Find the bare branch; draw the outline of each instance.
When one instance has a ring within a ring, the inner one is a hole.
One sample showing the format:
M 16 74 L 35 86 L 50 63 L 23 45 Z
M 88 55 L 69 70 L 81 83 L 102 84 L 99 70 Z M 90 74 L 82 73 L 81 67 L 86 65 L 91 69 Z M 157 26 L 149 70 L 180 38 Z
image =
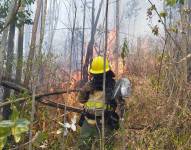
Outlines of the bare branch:
M 65 109 L 66 106 L 67 110 L 67 111 L 71 111 L 78 112 L 79 113 L 83 111 L 83 109 L 81 108 L 69 106 L 63 105 L 65 104 L 58 103 L 48 100 L 43 100 L 42 98 L 46 97 L 60 94 L 67 93 L 67 91 L 60 91 L 58 92 L 58 91 L 56 92 L 43 94 L 35 96 L 35 100 L 40 103 L 44 105 L 61 109 Z M 1 108 L 9 104 L 13 104 L 13 103 L 26 101 L 28 98 L 32 98 L 31 97 L 30 95 L 29 97 L 19 98 L 13 101 L 6 102 L 4 103 L 0 103 L 0 108 Z M 69 92 L 76 92 L 79 90 L 69 90 Z
M 160 20 L 163 25 L 166 32 L 172 40 L 176 46 L 179 50 L 182 50 L 179 44 L 177 44 L 176 40 L 173 38 L 171 34 L 168 30 L 165 23 L 164 22 L 157 9 L 156 10 L 156 6 L 150 1 L 152 0 L 148 0 L 148 2 L 152 5 L 150 6 L 154 6 L 155 9 L 154 10 L 158 16 Z

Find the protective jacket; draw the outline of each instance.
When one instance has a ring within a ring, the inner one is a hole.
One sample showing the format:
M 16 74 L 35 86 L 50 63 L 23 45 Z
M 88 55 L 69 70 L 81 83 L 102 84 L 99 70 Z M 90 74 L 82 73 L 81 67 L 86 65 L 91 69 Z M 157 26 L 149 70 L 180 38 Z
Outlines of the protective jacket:
M 82 116 L 81 119 L 81 125 L 83 124 L 83 120 L 86 119 L 90 124 L 92 123 L 93 124 L 97 123 L 95 122 L 97 120 L 98 122 L 97 122 L 99 125 L 99 119 L 101 118 L 101 110 L 105 109 L 105 120 L 106 124 L 109 124 L 109 127 L 112 129 L 117 129 L 119 126 L 119 118 L 117 114 L 115 112 L 117 105 L 115 98 L 114 99 L 113 95 L 115 84 L 115 80 L 112 78 L 107 78 L 106 76 L 106 85 L 105 98 L 105 102 L 104 104 L 103 90 L 102 86 L 103 84 L 102 80 L 103 76 L 104 75 L 100 76 L 95 76 L 92 80 L 88 82 L 84 85 L 79 93 L 78 98 L 80 102 L 84 104 L 85 112 Z

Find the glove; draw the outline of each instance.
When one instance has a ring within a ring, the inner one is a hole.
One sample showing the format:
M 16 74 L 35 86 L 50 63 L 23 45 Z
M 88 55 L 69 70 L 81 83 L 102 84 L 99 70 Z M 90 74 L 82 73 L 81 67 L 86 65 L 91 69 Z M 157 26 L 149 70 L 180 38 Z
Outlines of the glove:
M 84 92 L 88 92 L 92 91 L 92 87 L 90 83 L 91 82 L 87 82 L 82 88 L 81 91 Z
M 86 114 L 82 113 L 79 120 L 78 124 L 81 128 L 85 119 L 85 115 Z
M 90 92 L 92 91 L 92 88 L 89 82 L 87 82 L 81 89 L 78 95 L 78 98 L 81 103 L 84 103 L 88 101 Z

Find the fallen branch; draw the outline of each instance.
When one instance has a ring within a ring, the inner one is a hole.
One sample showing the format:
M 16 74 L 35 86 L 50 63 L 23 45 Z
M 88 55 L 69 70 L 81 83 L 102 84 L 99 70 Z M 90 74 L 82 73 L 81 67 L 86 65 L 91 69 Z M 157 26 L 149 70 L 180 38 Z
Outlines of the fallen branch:
M 67 106 L 63 104 L 54 102 L 49 100 L 43 100 L 42 98 L 51 96 L 63 94 L 69 92 L 69 93 L 74 92 L 78 92 L 81 90 L 77 89 L 71 89 L 67 90 L 60 90 L 49 93 L 42 94 L 38 95 L 35 96 L 35 100 L 40 103 L 44 105 L 56 108 L 63 109 L 66 107 L 67 107 L 67 110 L 70 111 L 79 113 L 83 111 L 83 108 L 74 107 L 70 106 Z M 2 81 L 1 84 L 3 86 L 8 88 L 13 89 L 16 91 L 20 92 L 25 91 L 29 91 L 29 95 L 30 94 L 32 93 L 26 88 L 21 85 L 19 85 L 13 82 L 6 81 Z M 1 108 L 6 105 L 11 104 L 18 102 L 26 101 L 29 98 L 31 98 L 31 94 L 29 97 L 21 98 L 19 98 L 13 101 L 9 101 L 4 103 L 0 103 L 0 108 Z
M 63 109 L 66 107 L 67 107 L 67 110 L 72 112 L 76 112 L 79 113 L 83 111 L 83 108 L 74 107 L 70 106 L 65 106 L 64 104 L 58 103 L 48 100 L 42 100 L 41 98 L 45 96 L 43 95 L 39 95 L 35 97 L 35 100 L 40 103 L 44 105 L 56 108 Z M 0 103 L 0 108 L 4 107 L 5 105 L 12 104 L 18 102 L 26 101 L 28 98 L 31 98 L 31 96 L 29 97 L 16 99 L 16 100 L 3 103 Z
M 18 92 L 22 92 L 26 91 L 30 93 L 31 95 L 31 92 L 29 91 L 30 90 L 21 85 L 17 84 L 16 83 L 4 80 L 2 81 L 1 81 L 0 85 L 10 89 L 12 89 Z
M 44 105 L 56 108 L 63 109 L 66 107 L 67 107 L 67 110 L 70 111 L 79 113 L 83 111 L 83 108 L 74 107 L 70 106 L 65 106 L 64 104 L 58 103 L 48 100 L 43 100 L 42 98 L 50 96 L 58 95 L 60 94 L 67 93 L 67 91 L 65 90 L 59 90 L 61 91 L 56 91 L 51 93 L 47 93 L 35 96 L 35 100 L 40 103 Z M 31 96 L 23 98 L 19 98 L 13 101 L 9 101 L 4 103 L 0 103 L 0 108 L 4 107 L 5 105 L 12 104 L 17 102 L 21 102 L 25 101 L 29 98 L 31 98 Z M 69 92 L 77 92 L 80 90 L 74 89 L 73 90 L 69 90 Z
M 31 91 L 25 87 L 16 83 L 4 80 L 2 81 L 1 81 L 0 85 L 1 85 L 10 89 L 12 89 L 18 92 L 22 92 L 26 91 L 30 92 L 28 93 L 31 94 Z M 69 89 L 69 91 L 65 90 L 58 90 L 50 93 L 40 94 L 42 95 L 37 95 L 37 98 L 41 98 L 47 96 L 56 95 L 63 94 L 69 92 L 69 93 L 74 92 L 78 92 L 81 90 L 77 89 Z
M 83 108 L 74 107 L 70 106 L 65 106 L 64 104 L 58 103 L 48 100 L 42 100 L 41 97 L 42 99 L 45 95 L 48 96 L 46 95 L 50 96 L 51 93 L 49 93 L 47 94 L 39 95 L 35 97 L 35 100 L 40 103 L 44 105 L 56 108 L 63 109 L 65 108 L 63 107 L 67 107 L 67 110 L 72 112 L 76 112 L 79 113 L 83 111 Z M 18 102 L 26 101 L 28 98 L 31 98 L 31 96 L 29 97 L 16 99 L 16 100 L 3 103 L 0 103 L 0 108 L 4 107 L 5 105 L 12 104 Z
M 39 102 L 44 105 L 56 108 L 63 109 L 64 110 L 66 106 L 67 110 L 67 111 L 79 113 L 83 112 L 83 108 L 68 106 L 67 106 L 63 104 L 54 102 L 49 100 L 47 101 L 48 100 L 44 101 L 38 100 L 36 101 Z
M 78 92 L 81 90 L 77 89 L 69 89 L 71 90 L 66 91 L 68 90 L 59 90 L 54 92 L 48 93 L 43 94 L 39 95 L 36 96 L 36 99 L 38 99 L 49 96 L 58 95 L 63 94 L 69 92 L 69 93 L 74 92 Z

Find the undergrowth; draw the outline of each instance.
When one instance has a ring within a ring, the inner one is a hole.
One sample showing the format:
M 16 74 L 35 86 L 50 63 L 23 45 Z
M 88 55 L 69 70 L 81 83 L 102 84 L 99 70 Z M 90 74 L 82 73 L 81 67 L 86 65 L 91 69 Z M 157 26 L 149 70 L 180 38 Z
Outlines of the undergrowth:
M 161 89 L 157 91 L 155 85 L 153 85 L 153 79 L 151 80 L 148 78 L 143 78 L 132 76 L 131 80 L 134 86 L 132 95 L 127 101 L 127 116 L 125 120 L 125 127 L 121 130 L 124 132 L 119 132 L 118 136 L 118 141 L 114 149 L 120 149 L 121 143 L 120 143 L 124 138 L 125 140 L 122 146 L 123 148 L 131 150 L 167 150 L 191 150 L 191 112 L 187 104 L 189 100 L 189 94 L 185 93 L 181 93 L 185 96 L 178 95 L 172 96 L 173 95 L 168 95 Z
M 191 98 L 189 89 L 182 88 L 182 90 L 178 92 L 169 94 L 164 89 L 161 84 L 159 89 L 156 83 L 157 78 L 152 76 L 152 78 L 148 77 L 136 76 L 130 75 L 128 78 L 132 81 L 133 89 L 132 96 L 126 99 L 126 109 L 125 120 L 121 122 L 121 126 L 120 130 L 116 131 L 114 141 L 114 146 L 107 146 L 111 149 L 124 150 L 124 149 L 133 150 L 191 150 L 191 112 L 189 104 L 190 97 Z M 70 131 L 67 136 L 63 136 L 63 133 L 56 132 L 61 128 L 58 122 L 63 122 L 63 111 L 39 105 L 37 108 L 36 117 L 33 129 L 33 135 L 39 133 L 37 138 L 33 144 L 34 149 L 47 149 L 54 150 L 59 149 L 64 146 L 64 148 L 69 150 L 76 149 L 79 136 L 80 127 L 77 126 L 77 132 Z M 69 122 L 73 114 L 68 113 L 67 116 Z

